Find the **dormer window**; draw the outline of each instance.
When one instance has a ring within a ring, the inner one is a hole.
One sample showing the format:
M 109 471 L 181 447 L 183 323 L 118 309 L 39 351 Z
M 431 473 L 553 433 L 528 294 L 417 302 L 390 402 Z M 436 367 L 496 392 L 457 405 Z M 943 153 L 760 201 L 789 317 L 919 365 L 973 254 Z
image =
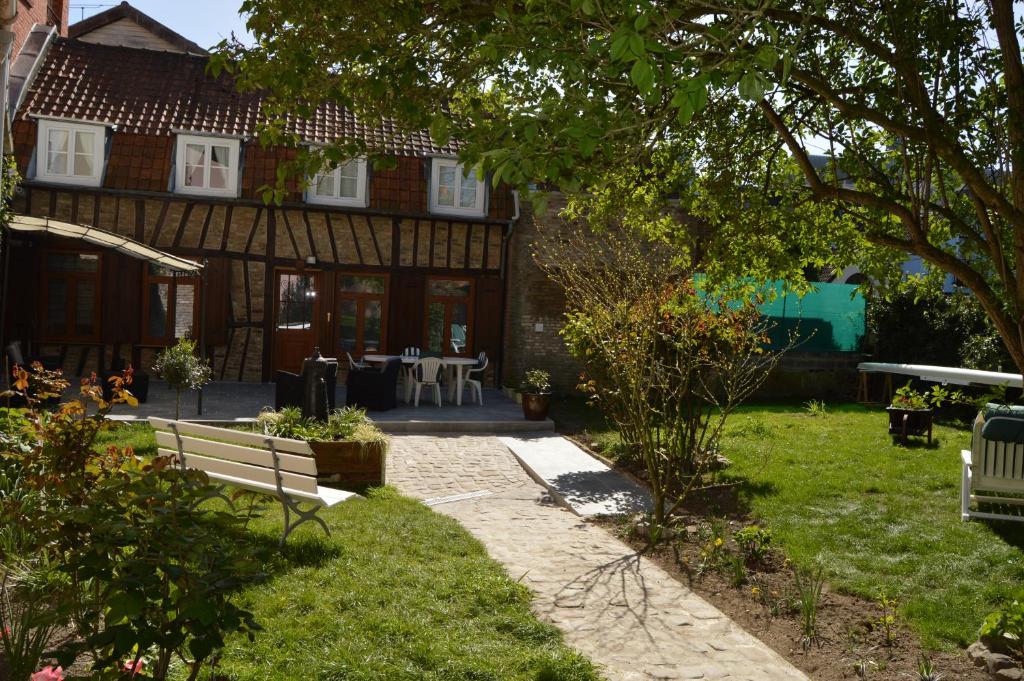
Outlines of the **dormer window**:
M 435 158 L 432 163 L 430 197 L 430 212 L 457 215 L 481 216 L 485 215 L 485 201 L 486 195 L 484 182 L 478 178 L 476 168 L 464 174 L 464 165 L 453 159 Z
M 178 135 L 176 156 L 175 189 L 177 193 L 235 197 L 238 191 L 239 140 L 214 137 L 190 135 Z
M 358 158 L 340 164 L 335 168 L 319 173 L 312 178 L 306 193 L 306 201 L 311 203 L 363 207 L 368 206 L 367 177 L 366 159 Z
M 40 120 L 37 150 L 36 177 L 40 181 L 98 187 L 101 182 L 104 154 L 106 126 L 98 125 L 66 122 L 57 120 Z

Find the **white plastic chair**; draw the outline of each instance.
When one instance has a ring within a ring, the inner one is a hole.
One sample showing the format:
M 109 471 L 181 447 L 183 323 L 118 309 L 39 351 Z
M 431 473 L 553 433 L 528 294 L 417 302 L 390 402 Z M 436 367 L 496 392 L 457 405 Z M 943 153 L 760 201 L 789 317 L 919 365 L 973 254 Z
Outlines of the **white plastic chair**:
M 488 358 L 485 352 L 480 352 L 478 356 L 478 365 L 468 370 L 463 380 L 465 386 L 469 386 L 471 395 L 475 395 L 476 402 L 481 406 L 483 405 L 482 398 L 482 385 L 483 373 L 488 365 Z M 475 373 L 478 377 L 474 378 Z
M 421 391 L 424 386 L 432 387 L 437 406 L 441 406 L 440 374 L 443 363 L 441 359 L 436 357 L 424 357 L 413 364 L 410 371 L 410 378 L 414 386 L 414 406 L 418 407 Z
M 412 364 L 403 363 L 401 375 L 403 386 L 404 402 L 410 403 L 413 384 L 412 375 Z M 410 346 L 403 349 L 401 353 L 401 358 L 419 358 L 421 354 L 420 348 L 414 346 Z

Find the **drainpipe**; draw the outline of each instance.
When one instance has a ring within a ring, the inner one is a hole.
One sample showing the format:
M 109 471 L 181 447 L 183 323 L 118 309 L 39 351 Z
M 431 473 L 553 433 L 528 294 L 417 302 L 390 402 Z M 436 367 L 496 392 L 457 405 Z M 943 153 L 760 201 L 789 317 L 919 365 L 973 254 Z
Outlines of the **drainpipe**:
M 18 7 L 18 0 L 0 0 L 0 158 L 11 149 L 7 134 L 8 124 L 8 76 L 11 56 L 15 35 L 12 30 Z M 10 254 L 10 231 L 3 228 L 0 232 L 0 251 L 3 257 L 3 280 L 0 286 L 0 342 L 6 341 L 6 308 L 8 300 L 8 277 Z
M 503 312 L 500 322 L 500 339 L 501 346 L 500 361 L 496 362 L 495 373 L 495 387 L 501 387 L 501 382 L 505 353 L 505 335 L 509 285 L 508 278 L 508 268 L 509 244 L 516 224 L 520 217 L 520 198 L 518 190 L 512 190 L 514 210 L 513 215 L 509 220 L 502 238 L 502 253 L 500 267 L 500 273 L 502 280 Z
M 18 0 L 0 0 L 0 73 L 0 114 L 0 143 L 5 151 L 8 150 L 7 140 L 8 104 L 7 92 L 8 86 L 8 75 L 15 35 L 12 29 L 14 21 L 17 15 L 17 6 Z

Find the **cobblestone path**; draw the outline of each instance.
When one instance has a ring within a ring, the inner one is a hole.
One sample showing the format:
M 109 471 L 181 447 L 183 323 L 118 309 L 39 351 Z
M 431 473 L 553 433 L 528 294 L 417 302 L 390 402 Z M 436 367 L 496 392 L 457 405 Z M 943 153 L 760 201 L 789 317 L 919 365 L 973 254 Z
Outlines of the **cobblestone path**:
M 609 681 L 661 679 L 719 679 L 751 681 L 808 681 L 804 674 L 652 562 L 638 557 L 629 547 L 604 530 L 586 522 L 553 503 L 495 437 L 474 435 L 393 436 L 387 479 L 404 493 L 425 500 L 475 492 L 491 492 L 486 496 L 435 505 L 435 509 L 457 519 L 484 544 L 492 557 L 504 564 L 511 577 L 522 580 L 535 594 L 533 608 L 538 615 L 563 630 L 566 642 L 602 666 Z

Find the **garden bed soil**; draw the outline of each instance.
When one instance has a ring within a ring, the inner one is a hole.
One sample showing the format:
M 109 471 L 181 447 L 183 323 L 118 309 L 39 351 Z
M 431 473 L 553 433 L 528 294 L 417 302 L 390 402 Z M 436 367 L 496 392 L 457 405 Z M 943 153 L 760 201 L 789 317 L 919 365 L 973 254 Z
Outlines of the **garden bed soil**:
M 735 587 L 727 566 L 719 565 L 711 569 L 701 569 L 706 542 L 700 537 L 700 527 L 708 528 L 715 522 L 725 523 L 725 536 L 757 522 L 746 513 L 738 496 L 739 485 L 726 483 L 692 491 L 686 503 L 686 517 L 675 537 L 648 551 L 645 537 L 619 519 L 601 519 L 597 522 L 696 592 L 816 681 L 834 681 L 858 679 L 893 681 L 919 678 L 918 665 L 925 654 L 944 681 L 989 681 L 990 675 L 973 664 L 965 651 L 950 652 L 925 650 L 917 636 L 897 620 L 895 642 L 890 646 L 880 622 L 883 610 L 878 602 L 824 588 L 818 615 L 819 640 L 806 647 L 802 644 L 800 611 L 790 601 L 797 593 L 792 569 L 784 556 L 774 550 L 763 563 L 746 565 L 746 583 Z M 590 438 L 575 433 L 571 438 L 591 454 L 645 486 L 645 470 L 609 459 L 592 450 Z M 724 541 L 724 553 L 739 556 L 739 546 L 730 538 Z M 866 671 L 859 676 L 858 666 Z
M 880 622 L 883 612 L 878 602 L 830 590 L 825 584 L 818 612 L 818 640 L 807 646 L 802 645 L 801 616 L 795 599 L 797 594 L 792 568 L 781 554 L 773 552 L 760 564 L 746 564 L 746 583 L 735 587 L 729 568 L 722 565 L 702 569 L 705 558 L 702 552 L 715 541 L 700 530 L 711 526 L 711 517 L 704 515 L 688 516 L 675 537 L 650 550 L 634 527 L 612 518 L 598 521 L 645 557 L 653 561 L 723 612 L 750 633 L 764 642 L 816 681 L 836 681 L 862 678 L 883 681 L 918 679 L 918 667 L 922 654 L 926 655 L 944 680 L 988 681 L 988 674 L 973 665 L 965 652 L 925 651 L 917 637 L 897 620 L 894 643 L 889 645 Z M 750 518 L 735 514 L 726 520 L 726 535 L 754 523 Z M 739 555 L 739 549 L 731 539 L 725 539 L 721 550 L 724 555 Z M 867 670 L 864 676 L 858 674 L 858 665 Z

